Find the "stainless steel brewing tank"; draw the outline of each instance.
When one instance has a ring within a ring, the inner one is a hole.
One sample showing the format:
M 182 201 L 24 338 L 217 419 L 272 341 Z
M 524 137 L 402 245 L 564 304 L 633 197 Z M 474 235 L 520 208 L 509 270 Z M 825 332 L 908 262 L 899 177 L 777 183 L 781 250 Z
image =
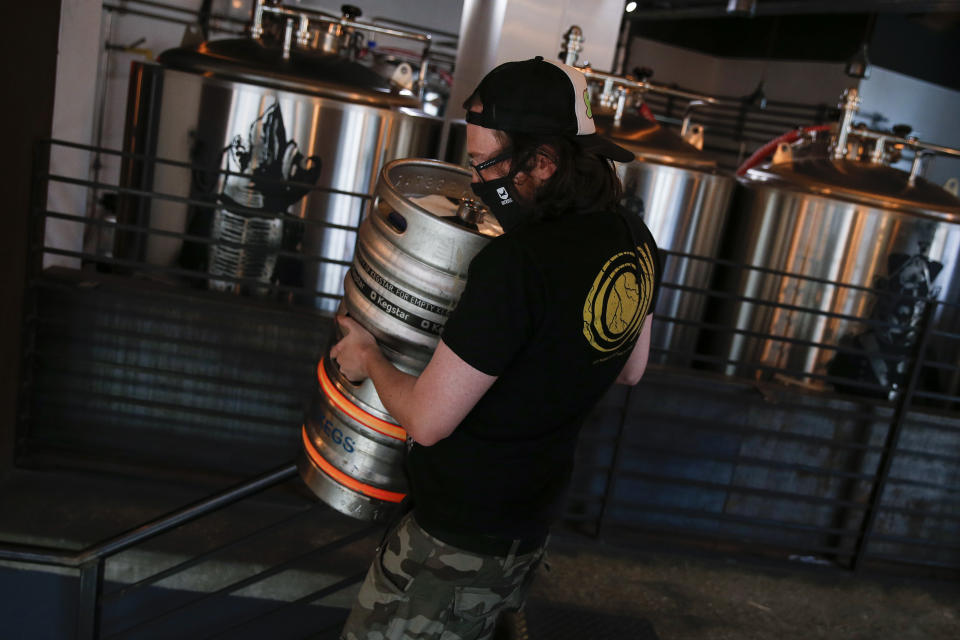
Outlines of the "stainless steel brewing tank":
M 425 368 L 439 340 L 441 330 L 464 289 L 469 263 L 491 238 L 503 232 L 498 223 L 479 205 L 474 203 L 470 185 L 471 173 L 461 167 L 426 158 L 393 161 L 383 169 L 370 215 L 361 224 L 355 255 L 348 276 L 341 309 L 374 334 L 386 357 L 401 370 L 416 376 Z M 318 368 L 319 387 L 303 429 L 304 448 L 299 467 L 304 480 L 319 497 L 339 511 L 362 520 L 386 519 L 406 491 L 403 457 L 406 434 L 385 409 L 370 379 L 356 384 L 343 377 L 327 353 Z
M 597 129 L 637 155 L 634 162 L 617 165 L 624 188 L 625 205 L 640 215 L 652 233 L 660 249 L 707 258 L 716 258 L 736 181 L 731 174 L 718 168 L 716 161 L 674 133 L 641 116 L 625 116 L 620 126 L 614 126 L 612 118 L 597 116 Z M 706 294 L 663 286 L 660 290 L 654 313 L 654 327 L 651 346 L 668 351 L 651 354 L 652 361 L 682 366 L 693 364 L 690 354 L 695 350 L 700 330 L 688 324 L 702 321 L 708 298 Z M 711 282 L 714 265 L 708 261 L 669 255 L 663 261 L 662 282 L 706 290 Z
M 294 49 L 286 61 L 278 48 L 243 39 L 207 42 L 194 49 L 173 49 L 159 56 L 160 65 L 135 63 L 132 69 L 124 149 L 147 159 L 131 158 L 123 169 L 123 185 L 201 202 L 216 202 L 219 214 L 227 201 L 231 213 L 301 220 L 302 224 L 286 225 L 283 249 L 307 256 L 285 273 L 274 274 L 274 282 L 327 295 L 316 299 L 316 307 L 333 310 L 353 251 L 357 227 L 367 208 L 381 167 L 392 159 L 406 156 L 435 157 L 443 121 L 416 111 L 417 99 L 391 91 L 387 83 L 367 68 L 338 56 Z M 126 198 L 120 221 L 154 230 L 205 236 L 211 233 L 212 209 L 156 197 L 150 200 Z M 205 247 L 186 244 L 177 237 L 122 233 L 115 249 L 121 258 L 167 267 L 206 268 Z M 309 186 L 282 194 L 267 207 L 251 175 L 258 171 L 269 180 L 300 180 Z M 150 161 L 151 157 L 190 164 L 193 169 Z M 224 178 L 216 173 L 224 169 L 241 174 Z
M 895 391 L 905 363 L 905 353 L 916 338 L 925 303 L 954 289 L 960 240 L 960 199 L 919 177 L 912 185 L 907 173 L 887 166 L 820 156 L 751 169 L 742 180 L 728 225 L 728 240 L 723 257 L 765 270 L 732 270 L 723 286 L 725 292 L 751 299 L 727 303 L 715 319 L 717 323 L 744 332 L 757 332 L 774 336 L 769 339 L 740 333 L 717 338 L 717 355 L 732 362 L 724 368 L 727 374 L 754 377 L 785 376 L 820 388 L 826 385 L 824 376 L 850 377 Z M 828 348 L 840 344 L 866 352 L 860 357 Z

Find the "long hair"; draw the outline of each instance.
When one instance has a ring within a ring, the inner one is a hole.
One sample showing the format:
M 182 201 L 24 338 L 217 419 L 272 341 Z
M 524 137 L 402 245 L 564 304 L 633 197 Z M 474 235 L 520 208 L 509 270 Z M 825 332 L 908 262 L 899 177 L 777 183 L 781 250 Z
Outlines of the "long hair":
M 611 210 L 617 206 L 622 196 L 622 185 L 612 160 L 583 150 L 572 138 L 556 135 L 534 135 L 517 132 L 503 132 L 503 136 L 509 138 L 505 143 L 512 147 L 511 177 L 521 172 L 528 172 L 536 165 L 538 154 L 545 154 L 554 162 L 556 169 L 553 175 L 536 190 L 533 203 L 534 213 L 537 218 L 552 218 L 575 213 L 586 214 Z
M 527 172 L 533 169 L 540 153 L 548 153 L 556 166 L 554 174 L 536 190 L 532 205 L 535 219 L 547 219 L 575 213 L 586 214 L 611 210 L 619 204 L 623 194 L 622 184 L 615 168 L 613 161 L 582 149 L 574 140 L 567 136 L 544 134 L 531 134 L 515 131 L 492 130 L 503 147 L 512 149 L 510 177 L 515 178 L 518 173 Z M 475 92 L 462 104 L 466 110 L 483 105 L 479 94 Z

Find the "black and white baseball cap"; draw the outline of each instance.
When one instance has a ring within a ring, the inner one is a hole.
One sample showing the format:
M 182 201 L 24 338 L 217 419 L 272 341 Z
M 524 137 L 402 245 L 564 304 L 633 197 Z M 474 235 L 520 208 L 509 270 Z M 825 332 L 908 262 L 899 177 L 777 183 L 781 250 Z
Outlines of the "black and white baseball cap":
M 535 134 L 562 135 L 575 140 L 581 148 L 619 162 L 631 162 L 635 154 L 597 134 L 592 114 L 586 76 L 576 68 L 538 56 L 529 60 L 503 63 L 486 75 L 465 103 L 466 109 L 476 96 L 482 104 L 483 112 L 467 111 L 466 122 L 486 128 Z

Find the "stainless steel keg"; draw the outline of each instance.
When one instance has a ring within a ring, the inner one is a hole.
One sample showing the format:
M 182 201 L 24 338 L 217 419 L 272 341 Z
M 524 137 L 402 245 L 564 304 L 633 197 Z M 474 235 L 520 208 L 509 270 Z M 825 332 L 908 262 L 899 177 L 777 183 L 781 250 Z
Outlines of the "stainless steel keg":
M 356 398 L 357 386 L 344 379 L 327 355 L 317 366 L 318 388 L 302 428 L 303 449 L 298 466 L 304 481 L 319 498 L 341 513 L 361 520 L 376 521 L 387 519 L 407 493 L 403 467 L 407 434 L 384 410 L 374 408 Z
M 441 330 L 464 289 L 469 263 L 491 238 L 501 234 L 503 229 L 473 197 L 470 186 L 471 173 L 460 167 L 427 158 L 391 161 L 382 171 L 370 215 L 362 222 L 352 265 L 347 276 L 341 312 L 349 314 L 374 335 L 388 359 L 405 372 L 417 375 L 425 368 L 439 340 Z M 315 493 L 339 511 L 361 519 L 376 520 L 386 517 L 405 492 L 403 461 L 407 435 L 384 408 L 370 379 L 357 384 L 345 379 L 326 355 L 318 368 L 319 388 L 303 430 L 304 450 L 300 463 L 301 475 Z
M 701 330 L 689 323 L 702 321 L 708 300 L 707 295 L 689 289 L 708 290 L 715 267 L 708 259 L 717 257 L 735 183 L 733 175 L 719 168 L 715 160 L 680 136 L 641 116 L 627 114 L 618 125 L 610 117 L 596 117 L 599 132 L 612 138 L 636 155 L 636 161 L 617 166 L 624 189 L 625 205 L 642 217 L 661 249 L 692 256 L 667 256 L 663 263 L 662 281 L 682 288 L 662 287 L 658 295 L 651 346 L 665 351 L 650 354 L 652 361 L 680 366 L 689 366 Z

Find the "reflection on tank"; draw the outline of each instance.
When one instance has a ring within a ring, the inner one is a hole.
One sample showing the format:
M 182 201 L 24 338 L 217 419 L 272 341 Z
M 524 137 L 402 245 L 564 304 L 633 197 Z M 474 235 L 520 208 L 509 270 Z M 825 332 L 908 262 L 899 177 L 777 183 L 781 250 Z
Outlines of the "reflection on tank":
M 290 206 L 302 199 L 319 180 L 322 163 L 319 156 L 304 157 L 294 140 L 288 140 L 279 104 L 275 102 L 250 125 L 246 141 L 238 134 L 223 151 L 225 169 L 230 172 L 225 178 L 214 217 L 211 235 L 216 244 L 211 245 L 209 253 L 209 274 L 255 280 L 260 283 L 277 283 L 295 286 L 302 286 L 302 275 L 298 263 L 278 257 L 278 250 L 291 252 L 297 249 L 303 234 L 302 222 L 284 217 Z M 266 293 L 265 287 L 215 279 L 210 281 L 210 288 L 222 291 L 252 293 Z
M 643 198 L 640 194 L 640 186 L 637 179 L 632 176 L 624 183 L 624 194 L 620 204 L 627 213 L 638 217 L 644 220 L 645 212 L 645 206 Z
M 246 145 L 238 134 L 223 152 L 226 157 L 228 171 L 250 175 L 249 181 L 239 176 L 227 176 L 221 198 L 228 204 L 237 204 L 273 211 L 284 210 L 303 197 L 318 180 L 321 168 L 320 156 L 304 157 L 294 140 L 288 140 L 279 104 L 275 102 L 250 125 Z M 256 194 L 254 204 L 247 204 L 232 196 L 244 188 L 245 182 L 249 182 L 249 193 Z
M 891 395 L 901 388 L 907 371 L 906 364 L 917 342 L 926 308 L 940 294 L 940 287 L 932 285 L 945 265 L 926 258 L 929 246 L 921 246 L 921 253 L 913 255 L 894 253 L 888 257 L 888 277 L 877 277 L 874 286 L 879 295 L 867 323 L 869 327 L 863 332 L 844 335 L 839 342 L 840 346 L 860 350 L 863 355 L 840 351 L 828 364 L 829 375 L 873 383 L 889 389 Z M 837 390 L 856 393 L 865 393 L 861 388 L 835 383 Z

